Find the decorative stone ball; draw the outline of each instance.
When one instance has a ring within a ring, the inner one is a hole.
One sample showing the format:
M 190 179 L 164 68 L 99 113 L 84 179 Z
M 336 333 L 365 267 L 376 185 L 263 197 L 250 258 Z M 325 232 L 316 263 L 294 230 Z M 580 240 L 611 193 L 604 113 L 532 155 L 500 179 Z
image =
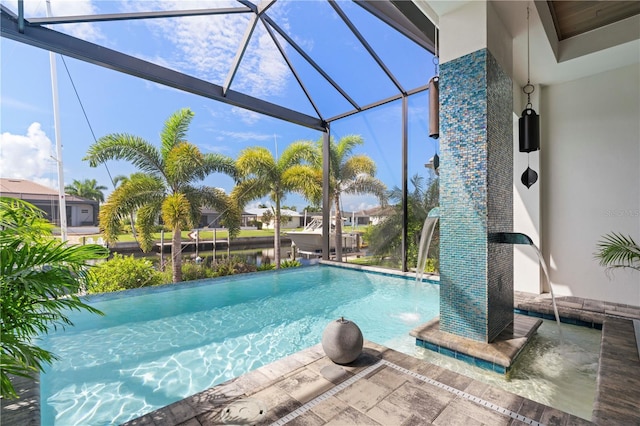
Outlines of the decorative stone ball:
M 322 346 L 326 355 L 336 364 L 348 364 L 355 360 L 362 352 L 363 344 L 363 336 L 361 331 L 355 323 L 341 318 L 328 324 L 323 333 L 322 338 Z

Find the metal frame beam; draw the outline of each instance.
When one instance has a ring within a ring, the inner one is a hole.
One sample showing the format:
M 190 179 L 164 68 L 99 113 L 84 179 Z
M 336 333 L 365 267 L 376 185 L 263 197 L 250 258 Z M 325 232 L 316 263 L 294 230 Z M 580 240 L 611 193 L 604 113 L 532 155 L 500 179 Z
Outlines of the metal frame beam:
M 404 96 L 408 96 L 428 90 L 428 84 L 411 90 L 404 95 L 402 94 L 394 95 L 385 99 L 363 106 L 360 110 L 352 110 L 332 117 L 325 120 L 330 123 L 350 116 L 391 102 L 402 99 Z
M 258 14 L 253 14 L 248 24 L 241 42 L 236 53 L 236 55 L 232 63 L 228 74 L 223 87 L 223 96 L 226 96 L 228 90 L 238 70 L 241 61 L 247 48 L 252 35 L 255 29 L 255 27 L 258 21 Z
M 400 93 L 406 94 L 406 92 L 400 83 L 373 49 L 356 27 L 334 0 L 328 0 L 330 4 L 343 21 L 345 23 L 367 51 L 371 57 L 375 60 L 379 67 L 384 71 L 387 76 L 394 84 Z
M 425 25 L 432 27 L 423 29 L 417 27 L 403 12 L 398 9 L 398 2 L 401 7 L 403 3 L 411 3 L 414 7 L 413 2 L 407 1 L 395 2 L 387 2 L 367 0 L 352 0 L 357 4 L 382 21 L 399 32 L 406 37 L 430 52 L 435 52 L 434 43 L 428 35 L 434 33 L 434 24 L 427 20 Z
M 297 124 L 320 131 L 325 131 L 326 123 L 319 119 L 263 100 L 230 90 L 223 96 L 222 87 L 194 77 L 83 40 L 43 27 L 26 27 L 24 33 L 19 32 L 17 19 L 2 6 L 0 21 L 1 36 L 13 40 L 117 71 L 211 99 Z
M 187 10 L 167 11 L 161 11 L 139 12 L 90 15 L 64 16 L 37 18 L 30 18 L 28 21 L 29 25 L 34 26 L 61 24 L 65 24 L 112 21 L 146 19 L 167 18 L 214 15 L 244 13 L 250 13 L 251 9 L 247 7 L 232 7 L 230 8 L 214 8 Z
M 270 36 L 274 42 L 280 53 L 303 91 L 320 119 L 323 119 L 322 115 L 318 107 L 312 98 L 304 83 L 302 79 L 293 65 L 281 44 L 266 21 L 261 17 L 261 21 Z
M 320 74 L 356 109 L 360 111 L 360 106 L 331 78 L 299 45 L 298 44 L 267 15 L 263 17 L 269 24 L 274 29 Z
M 330 215 L 331 209 L 331 203 L 329 187 L 330 183 L 330 128 L 328 125 L 326 130 L 323 134 L 322 155 L 322 167 L 323 171 L 322 182 L 323 191 L 322 206 L 322 256 L 323 260 L 329 260 L 330 256 L 330 229 L 331 219 Z
M 408 97 L 403 95 L 402 102 L 402 240 L 401 244 L 402 248 L 402 272 L 408 272 L 408 249 L 409 245 L 408 236 L 408 162 Z

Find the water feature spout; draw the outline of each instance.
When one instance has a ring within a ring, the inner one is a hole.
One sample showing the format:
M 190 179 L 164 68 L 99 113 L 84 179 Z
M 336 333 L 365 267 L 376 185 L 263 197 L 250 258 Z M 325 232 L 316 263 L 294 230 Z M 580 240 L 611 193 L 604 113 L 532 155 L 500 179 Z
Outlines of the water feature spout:
M 439 210 L 437 206 L 429 212 L 423 226 L 420 239 L 416 269 L 416 281 L 421 282 L 425 271 L 428 257 L 428 253 L 434 231 L 439 218 Z
M 502 232 L 500 233 L 495 233 L 489 234 L 489 242 L 500 243 L 526 245 L 535 245 L 530 237 L 526 235 L 521 233 Z
M 522 233 L 504 232 L 498 233 L 490 233 L 488 240 L 490 242 L 516 245 L 528 245 L 532 247 L 537 255 L 539 262 L 541 266 L 550 290 L 555 318 L 557 323 L 561 341 L 562 341 L 562 331 L 560 325 L 560 320 L 552 285 L 550 280 L 547 266 L 545 261 L 539 248 L 535 245 L 530 237 Z

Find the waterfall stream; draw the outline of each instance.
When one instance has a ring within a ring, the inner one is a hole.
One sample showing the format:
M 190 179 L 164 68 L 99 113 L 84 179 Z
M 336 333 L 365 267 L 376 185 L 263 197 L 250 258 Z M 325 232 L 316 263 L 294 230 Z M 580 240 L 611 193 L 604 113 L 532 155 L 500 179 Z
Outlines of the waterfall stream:
M 427 263 L 429 249 L 434 231 L 439 217 L 428 217 L 425 220 L 422 230 L 419 244 L 418 257 L 416 269 L 416 281 L 421 283 Z
M 547 283 L 549 287 L 552 300 L 552 304 L 556 321 L 558 328 L 561 342 L 563 341 L 562 330 L 560 324 L 561 323 L 558 311 L 552 284 L 551 283 L 546 263 L 539 248 L 535 245 L 529 236 L 521 233 L 496 233 L 490 234 L 489 242 L 524 245 L 528 245 L 533 248 L 538 258 L 539 263 L 541 266 Z

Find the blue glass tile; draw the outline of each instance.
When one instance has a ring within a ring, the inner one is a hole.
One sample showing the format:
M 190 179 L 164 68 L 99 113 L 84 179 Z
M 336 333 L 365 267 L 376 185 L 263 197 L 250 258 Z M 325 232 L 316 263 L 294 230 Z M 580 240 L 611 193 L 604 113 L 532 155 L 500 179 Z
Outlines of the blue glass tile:
M 439 349 L 439 353 L 448 356 L 452 358 L 456 358 L 456 351 L 440 346 Z

